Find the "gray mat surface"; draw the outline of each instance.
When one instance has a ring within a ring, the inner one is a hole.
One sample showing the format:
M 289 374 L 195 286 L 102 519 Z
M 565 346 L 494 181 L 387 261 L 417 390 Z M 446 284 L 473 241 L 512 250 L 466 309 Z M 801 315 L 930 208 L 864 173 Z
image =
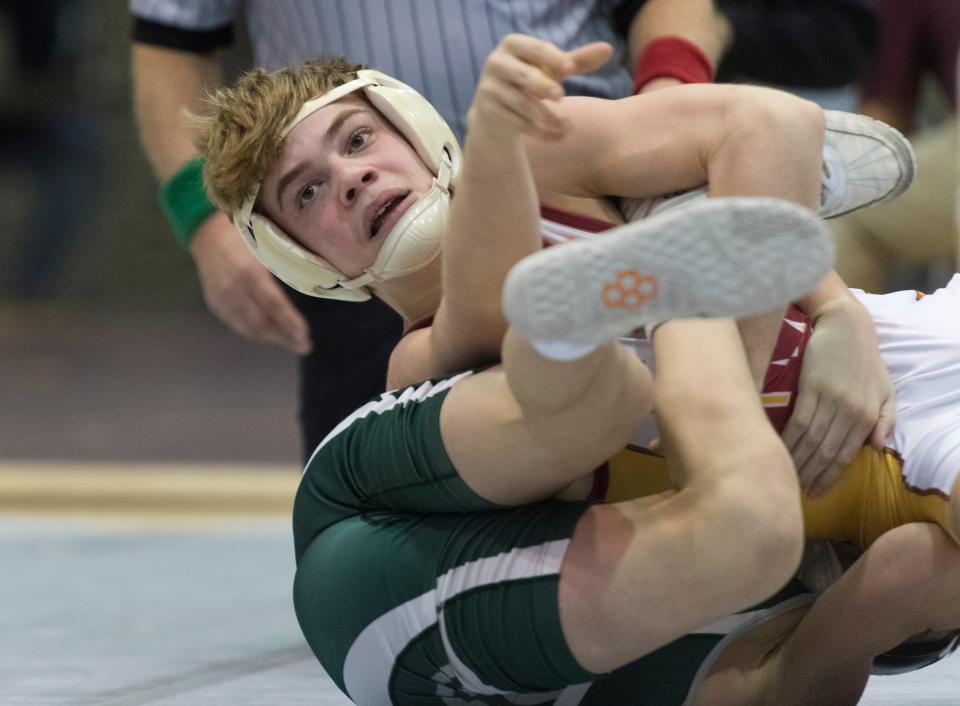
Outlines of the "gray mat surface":
M 0 704 L 242 704 L 308 703 L 329 706 L 348 704 L 310 654 L 296 624 L 290 596 L 294 563 L 287 520 L 224 520 L 184 525 L 138 521 L 119 522 L 0 516 L 0 564 L 9 570 L 0 586 Z
M 310 704 L 316 706 L 349 706 L 312 656 L 301 638 L 293 613 L 290 595 L 294 565 L 287 519 L 164 521 L 133 519 L 122 521 L 0 515 L 0 563 L 6 570 L 0 585 L 0 702 L 3 706 L 76 704 L 104 706 L 151 704 L 173 706 Z M 960 706 L 960 654 L 913 675 L 872 679 L 862 704 L 869 706 Z

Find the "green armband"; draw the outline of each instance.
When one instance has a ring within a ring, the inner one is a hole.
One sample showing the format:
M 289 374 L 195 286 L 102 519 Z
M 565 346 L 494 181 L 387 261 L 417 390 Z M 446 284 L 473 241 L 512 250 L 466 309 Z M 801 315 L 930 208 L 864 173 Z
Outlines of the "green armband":
M 165 183 L 160 188 L 158 194 L 158 203 L 169 223 L 179 244 L 184 248 L 188 247 L 197 228 L 205 220 L 216 210 L 208 198 L 202 180 L 203 159 L 198 157 L 187 162 Z

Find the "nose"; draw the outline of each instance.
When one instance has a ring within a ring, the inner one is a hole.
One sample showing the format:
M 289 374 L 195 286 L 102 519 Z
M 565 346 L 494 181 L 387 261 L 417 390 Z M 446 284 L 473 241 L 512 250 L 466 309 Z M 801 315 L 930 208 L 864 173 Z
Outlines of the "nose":
M 367 165 L 348 164 L 343 166 L 342 171 L 339 191 L 341 203 L 345 206 L 353 205 L 362 190 L 377 180 L 377 174 L 375 169 Z

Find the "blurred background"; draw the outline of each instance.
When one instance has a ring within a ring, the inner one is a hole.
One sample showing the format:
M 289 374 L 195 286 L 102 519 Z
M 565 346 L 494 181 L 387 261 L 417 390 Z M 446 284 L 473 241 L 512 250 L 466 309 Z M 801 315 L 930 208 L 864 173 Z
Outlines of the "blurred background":
M 294 357 L 273 347 L 255 345 L 230 333 L 206 311 L 191 257 L 176 244 L 156 204 L 156 188 L 132 123 L 129 78 L 129 38 L 131 22 L 126 3 L 91 0 L 0 1 L 0 363 L 0 459 L 181 460 L 299 466 Z M 925 39 L 881 16 L 876 36 L 893 38 L 874 42 L 874 65 L 880 66 L 891 42 L 910 58 L 909 77 L 915 86 L 899 126 L 916 138 L 939 131 L 947 136 L 933 150 L 953 171 L 940 181 L 937 220 L 923 237 L 886 236 L 860 223 L 847 228 L 860 253 L 842 253 L 839 268 L 851 285 L 874 290 L 935 287 L 955 270 L 954 192 L 956 161 L 952 95 Z M 857 83 L 794 89 L 830 107 L 857 109 L 861 97 Z M 227 66 L 249 66 L 249 50 L 239 22 Z M 899 252 L 891 240 L 933 242 L 913 253 Z M 883 262 L 859 263 L 862 252 L 885 254 Z M 866 83 L 876 83 L 867 60 L 861 73 Z M 956 36 L 940 40 L 956 54 Z M 955 33 L 957 26 L 944 21 L 942 31 Z
M 130 18 L 126 3 L 91 0 L 0 0 L 0 403 L 0 459 L 55 459 L 177 461 L 192 460 L 299 465 L 299 442 L 295 419 L 295 358 L 271 347 L 255 345 L 231 334 L 206 311 L 191 258 L 175 242 L 156 204 L 156 187 L 132 124 L 129 79 Z M 233 51 L 237 66 L 248 61 L 242 40 Z

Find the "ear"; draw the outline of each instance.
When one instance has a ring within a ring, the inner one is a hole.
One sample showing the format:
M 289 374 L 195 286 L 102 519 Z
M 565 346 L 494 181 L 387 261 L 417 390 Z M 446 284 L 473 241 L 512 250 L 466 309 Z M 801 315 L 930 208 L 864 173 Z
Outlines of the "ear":
M 295 290 L 310 296 L 360 302 L 370 299 L 371 293 L 367 287 L 346 289 L 339 284 L 348 279 L 327 261 L 298 244 L 278 226 L 268 218 L 258 213 L 251 213 L 245 221 L 238 213 L 233 222 L 257 260 L 282 281 Z

